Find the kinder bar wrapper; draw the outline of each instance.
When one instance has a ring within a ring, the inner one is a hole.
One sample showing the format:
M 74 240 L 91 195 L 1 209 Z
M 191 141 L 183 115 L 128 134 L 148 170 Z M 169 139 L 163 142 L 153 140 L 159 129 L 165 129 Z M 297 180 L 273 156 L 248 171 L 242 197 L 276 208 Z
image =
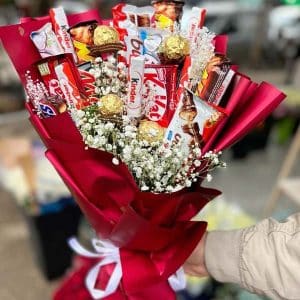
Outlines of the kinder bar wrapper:
M 177 78 L 177 66 L 153 65 L 146 65 L 144 73 L 144 89 L 143 96 L 145 104 L 146 110 L 146 117 L 151 121 L 157 122 L 161 126 L 166 128 L 169 124 L 175 112 L 177 104 L 176 92 Z M 153 100 L 149 103 L 147 99 Z
M 165 139 L 167 146 L 174 142 L 182 141 L 185 154 L 188 155 L 192 146 L 196 145 L 201 148 L 202 148 L 213 132 L 213 130 L 220 122 L 224 116 L 224 114 L 206 103 L 206 102 L 197 97 L 190 92 L 185 90 L 170 124 L 166 130 Z
M 28 70 L 30 70 L 33 77 L 38 77 L 38 74 L 34 74 L 34 72 L 38 73 L 37 70 L 32 70 L 32 66 L 41 59 L 41 56 L 30 38 L 30 34 L 34 31 L 36 31 L 47 23 L 51 22 L 50 17 L 35 18 L 37 19 L 26 18 L 26 22 L 18 24 L 0 27 L 0 39 L 10 58 L 24 86 L 26 85 L 26 79 L 25 75 Z M 81 13 L 68 15 L 67 17 L 69 25 L 72 26 L 80 22 L 91 20 L 96 20 L 100 25 L 102 21 L 97 10 L 91 10 Z
M 120 35 L 121 40 L 124 40 L 124 37 L 129 35 L 136 36 L 138 35 L 138 27 L 152 27 L 153 23 L 154 9 L 150 6 L 142 7 L 138 7 L 130 5 L 124 3 L 120 3 L 113 7 L 112 11 L 113 19 L 113 25 L 118 31 Z
M 130 64 L 130 60 L 132 56 L 141 56 L 143 53 L 143 42 L 139 37 L 138 35 L 129 35 L 124 37 L 124 43 L 126 48 L 125 51 L 125 57 L 121 60 L 124 60 L 128 66 Z
M 54 32 L 53 32 L 51 23 L 46 23 L 44 26 L 36 31 L 31 32 L 30 37 L 33 42 L 38 50 L 42 58 L 61 54 L 65 53 L 59 42 Z
M 63 8 L 61 7 L 57 7 L 59 8 L 53 8 L 49 10 L 49 13 L 53 27 L 55 33 L 58 39 L 58 41 L 64 50 L 65 53 L 71 53 L 76 64 L 77 62 L 77 56 L 75 52 L 71 38 L 68 32 L 69 26 L 67 18 Z
M 136 57 L 132 56 L 130 61 L 129 72 L 129 90 L 128 101 L 126 104 L 127 111 L 127 115 L 131 118 L 137 119 L 142 116 L 142 108 L 143 102 L 142 104 L 143 94 L 143 86 L 144 74 L 145 62 L 144 57 L 140 56 Z
M 187 36 L 192 43 L 195 42 L 196 34 L 197 36 L 197 31 L 203 27 L 205 19 L 206 14 L 206 10 L 202 8 L 197 7 L 193 7 L 191 13 L 191 14 L 189 17 L 189 21 L 187 31 Z

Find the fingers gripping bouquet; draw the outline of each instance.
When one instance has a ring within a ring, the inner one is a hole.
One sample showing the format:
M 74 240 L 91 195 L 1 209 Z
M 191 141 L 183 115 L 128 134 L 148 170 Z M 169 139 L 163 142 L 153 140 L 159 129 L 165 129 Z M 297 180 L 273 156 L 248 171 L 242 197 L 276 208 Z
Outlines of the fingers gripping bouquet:
M 184 279 L 180 267 L 196 246 L 206 229 L 206 223 L 190 221 L 207 202 L 219 195 L 219 191 L 202 187 L 201 183 L 215 167 L 226 166 L 219 158 L 220 153 L 247 133 L 267 116 L 284 98 L 284 94 L 266 82 L 258 84 L 239 72 L 237 66 L 231 63 L 226 54 L 226 37 L 216 35 L 204 27 L 205 9 L 193 8 L 188 28 L 182 31 L 180 23 L 184 1 L 153 1 L 153 6 L 143 7 L 121 4 L 113 8 L 113 21 L 102 21 L 96 11 L 66 16 L 62 8 L 51 9 L 49 16 L 36 19 L 23 19 L 20 24 L 1 27 L 0 32 L 1 39 L 24 85 L 28 98 L 26 106 L 30 114 L 30 120 L 47 147 L 46 155 L 74 195 L 79 205 L 96 232 L 97 237 L 93 242 L 94 253 L 80 246 L 76 240 L 71 241 L 72 248 L 89 260 L 89 267 L 79 273 L 86 278 L 87 299 L 152 299 L 158 295 L 162 299 L 175 299 L 175 291 L 184 286 Z M 56 299 L 68 299 L 62 290 L 62 295 Z M 71 300 L 77 295 L 69 295 Z

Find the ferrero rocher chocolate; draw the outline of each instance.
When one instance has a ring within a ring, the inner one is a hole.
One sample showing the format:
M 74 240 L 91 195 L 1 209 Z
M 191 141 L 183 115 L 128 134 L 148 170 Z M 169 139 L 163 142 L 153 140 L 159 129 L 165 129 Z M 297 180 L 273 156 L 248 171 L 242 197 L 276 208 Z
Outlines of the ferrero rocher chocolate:
M 104 45 L 117 43 L 120 41 L 118 32 L 117 31 L 117 30 L 112 27 L 104 25 L 100 25 L 96 27 L 94 31 L 94 44 L 97 46 L 104 46 Z
M 90 54 L 91 56 L 96 57 L 101 56 L 101 54 L 106 53 L 113 53 L 118 51 L 124 48 L 124 47 L 120 41 L 119 34 L 116 29 L 112 27 L 104 25 L 99 25 L 95 28 L 94 32 L 93 39 L 94 44 L 89 46 Z
M 143 120 L 140 123 L 138 131 L 138 135 L 140 140 L 144 140 L 150 143 L 162 141 L 164 136 L 164 128 L 162 127 L 157 123 L 153 121 Z
M 109 117 L 118 116 L 122 114 L 123 110 L 123 102 L 120 97 L 114 94 L 110 94 L 103 96 L 100 100 L 100 108 L 99 110 L 102 116 L 103 115 L 105 117 Z
M 160 54 L 163 58 L 166 63 L 171 62 L 179 62 L 183 60 L 189 53 L 190 50 L 189 41 L 185 38 L 178 34 L 174 34 L 166 38 L 165 39 L 161 45 L 159 50 Z

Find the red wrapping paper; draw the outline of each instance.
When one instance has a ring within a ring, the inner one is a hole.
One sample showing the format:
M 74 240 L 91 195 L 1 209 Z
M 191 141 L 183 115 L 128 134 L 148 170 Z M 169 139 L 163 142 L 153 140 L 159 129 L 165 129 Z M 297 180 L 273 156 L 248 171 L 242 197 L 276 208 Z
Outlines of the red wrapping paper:
M 268 83 L 263 82 L 256 88 L 254 92 L 251 91 L 252 95 L 239 111 L 234 115 L 228 123 L 223 134 L 219 137 L 218 141 L 215 145 L 216 150 L 219 151 L 224 149 L 230 146 L 236 142 L 248 133 L 255 128 L 255 126 L 265 119 L 283 100 L 287 96 L 275 87 Z
M 209 201 L 221 193 L 217 191 L 198 186 L 193 189 L 184 190 L 171 194 L 157 194 L 140 192 L 127 168 L 123 163 L 118 166 L 112 165 L 112 155 L 102 151 L 91 149 L 85 150 L 84 145 L 71 118 L 66 112 L 55 118 L 40 119 L 35 115 L 31 115 L 30 120 L 44 141 L 48 149 L 46 154 L 71 191 L 85 215 L 101 239 L 108 239 L 120 248 L 122 265 L 123 270 L 130 270 L 130 272 L 123 271 L 122 285 L 127 293 L 137 294 L 142 293 L 143 297 L 131 299 L 147 299 L 141 288 L 154 289 L 156 293 L 165 293 L 168 289 L 171 298 L 164 299 L 173 299 L 174 293 L 170 289 L 167 279 L 180 267 L 190 254 L 201 238 L 206 228 L 206 224 L 202 222 L 193 222 L 189 220 Z M 153 288 L 158 285 L 160 289 Z M 135 251 L 145 251 L 140 253 Z

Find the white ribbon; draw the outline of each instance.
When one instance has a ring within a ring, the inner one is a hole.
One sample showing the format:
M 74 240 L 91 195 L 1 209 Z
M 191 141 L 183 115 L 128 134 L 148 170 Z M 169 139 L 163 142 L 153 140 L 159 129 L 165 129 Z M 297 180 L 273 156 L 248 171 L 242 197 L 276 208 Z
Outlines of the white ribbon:
M 70 238 L 69 243 L 70 247 L 78 254 L 85 257 L 94 258 L 102 258 L 102 260 L 91 269 L 88 274 L 86 278 L 86 286 L 91 295 L 94 299 L 101 299 L 110 295 L 114 293 L 117 289 L 120 283 L 122 276 L 122 269 L 119 249 L 109 242 L 105 241 L 101 241 L 97 239 L 92 239 L 92 244 L 96 252 L 92 252 L 82 247 L 76 238 Z M 95 285 L 102 266 L 108 265 L 108 264 L 115 263 L 116 265 L 112 273 L 105 290 L 95 288 Z M 175 292 L 182 290 L 186 287 L 186 279 L 184 273 L 183 268 L 180 268 L 175 274 L 169 277 L 168 281 L 170 285 Z
M 122 276 L 122 271 L 120 255 L 119 249 L 112 244 L 106 241 L 101 241 L 96 239 L 92 239 L 92 243 L 96 253 L 89 251 L 82 247 L 79 243 L 76 238 L 70 238 L 69 243 L 70 247 L 79 255 L 91 258 L 102 258 L 102 260 L 91 269 L 88 274 L 86 278 L 86 286 L 91 295 L 94 299 L 101 299 L 110 295 L 114 293 L 117 289 L 121 280 Z M 112 274 L 104 291 L 95 287 L 96 282 L 102 266 L 108 265 L 108 264 L 115 263 L 116 265 Z

